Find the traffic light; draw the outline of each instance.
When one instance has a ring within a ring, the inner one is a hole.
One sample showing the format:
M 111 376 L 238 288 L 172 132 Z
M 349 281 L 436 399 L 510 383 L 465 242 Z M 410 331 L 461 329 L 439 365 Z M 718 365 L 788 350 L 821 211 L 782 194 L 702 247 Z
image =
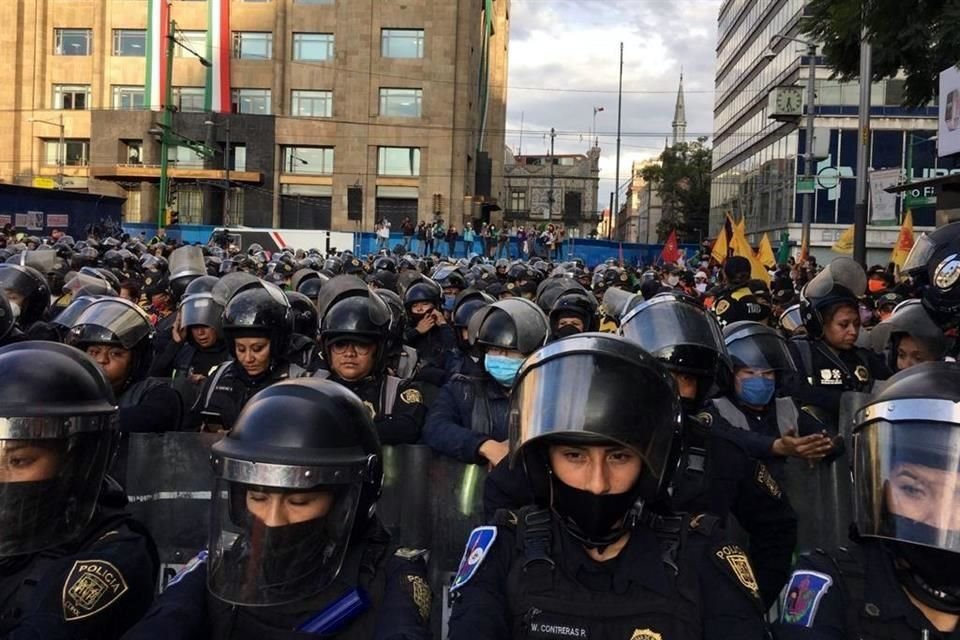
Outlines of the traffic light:
M 175 225 L 179 224 L 179 213 L 176 209 L 172 208 L 168 208 L 167 213 L 167 226 Z

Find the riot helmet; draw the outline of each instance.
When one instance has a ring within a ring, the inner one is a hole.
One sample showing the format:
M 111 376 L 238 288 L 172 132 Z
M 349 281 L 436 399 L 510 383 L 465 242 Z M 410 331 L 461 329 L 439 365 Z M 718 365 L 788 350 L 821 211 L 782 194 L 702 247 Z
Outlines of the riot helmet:
M 803 324 L 799 302 L 786 308 L 780 316 L 779 320 L 779 324 L 788 337 L 805 333 L 806 329 Z
M 588 547 L 602 547 L 613 543 L 634 526 L 643 503 L 651 504 L 662 498 L 669 485 L 678 450 L 682 413 L 674 380 L 657 360 L 633 343 L 611 334 L 587 333 L 554 342 L 534 352 L 523 364 L 511 396 L 509 420 L 511 464 L 522 464 L 538 504 L 553 509 L 569 533 Z M 639 477 L 625 493 L 598 495 L 562 482 L 550 463 L 550 445 L 612 445 L 627 447 L 641 459 Z
M 381 449 L 370 414 L 359 398 L 338 383 L 312 378 L 283 381 L 258 393 L 245 405 L 229 435 L 213 445 L 211 458 L 216 478 L 213 493 L 208 584 L 211 594 L 224 601 L 243 606 L 275 605 L 300 600 L 324 590 L 337 577 L 351 541 L 360 536 L 371 525 L 383 478 Z M 299 497 L 297 509 L 285 508 L 291 495 Z
M 322 321 L 320 331 L 320 346 L 328 363 L 332 363 L 332 352 L 338 344 L 350 343 L 362 345 L 370 345 L 376 348 L 372 372 L 382 371 L 386 356 L 386 344 L 389 337 L 392 315 L 388 306 L 380 297 L 370 291 L 364 295 L 355 295 L 339 300 L 328 309 Z
M 869 334 L 872 348 L 876 353 L 886 353 L 886 363 L 892 372 L 907 368 L 918 361 L 935 361 L 943 359 L 951 345 L 951 341 L 934 321 L 926 307 L 920 300 L 908 300 L 896 307 L 892 315 L 872 329 Z
M 552 334 L 556 337 L 564 337 L 571 334 L 570 330 L 560 326 L 561 320 L 568 317 L 574 317 L 579 318 L 583 325 L 583 331 L 574 331 L 574 333 L 597 331 L 598 326 L 597 306 L 595 298 L 584 291 L 570 291 L 557 298 L 549 312 L 549 321 Z M 576 329 L 574 325 L 568 324 L 564 326 Z
M 921 287 L 923 303 L 937 322 L 945 328 L 952 328 L 957 325 L 960 314 L 960 223 L 953 222 L 919 238 L 907 258 L 902 270 L 912 276 L 916 285 Z
M 960 398 L 960 367 L 956 363 L 928 362 L 901 371 L 888 380 L 886 385 L 855 417 L 853 464 L 856 528 L 860 536 L 885 540 L 900 560 L 897 564 L 897 577 L 912 596 L 933 608 L 955 614 L 960 613 L 960 455 L 960 421 L 956 408 Z
M 180 326 L 187 330 L 195 326 L 203 326 L 213 328 L 220 336 L 222 327 L 223 306 L 215 300 L 212 293 L 207 292 L 188 295 L 183 298 L 179 306 L 180 318 Z
M 184 295 L 186 287 L 194 280 L 207 274 L 202 247 L 195 245 L 189 245 L 177 248 L 170 254 L 169 265 L 169 271 L 170 289 L 176 301 Z
M 858 310 L 859 298 L 864 292 L 866 287 L 866 273 L 858 263 L 849 257 L 841 257 L 835 259 L 809 282 L 800 291 L 800 311 L 803 322 L 809 336 L 816 338 L 822 338 L 827 314 L 834 308 L 841 306 L 850 306 Z
M 790 375 L 796 373 L 796 368 L 785 339 L 779 332 L 761 323 L 748 321 L 739 321 L 728 325 L 723 329 L 723 333 L 727 350 L 733 365 L 733 392 L 748 405 L 759 407 L 767 406 L 774 398 L 778 389 L 782 387 Z
M 15 334 L 16 328 L 17 318 L 4 292 L 0 290 L 0 344 L 10 336 Z
M 35 323 L 42 320 L 50 304 L 50 291 L 46 280 L 42 274 L 32 267 L 6 263 L 0 265 L 0 290 L 4 290 L 8 301 L 17 312 L 19 327 L 28 328 Z
M 465 351 L 470 348 L 469 333 L 465 337 L 464 333 L 468 331 L 470 320 L 478 311 L 495 302 L 494 298 L 488 294 L 475 289 L 464 289 L 457 297 L 453 310 L 451 320 L 458 346 Z
M 96 346 L 117 347 L 132 353 L 132 360 L 126 371 L 126 377 L 122 380 L 110 380 L 116 390 L 121 390 L 131 383 L 142 379 L 146 376 L 151 364 L 154 330 L 146 313 L 137 305 L 123 298 L 115 297 L 101 297 L 89 304 L 73 321 L 66 338 L 66 343 L 84 351 Z
M 285 291 L 284 293 L 291 307 L 293 319 L 293 332 L 306 336 L 311 336 L 315 335 L 318 325 L 318 316 L 315 304 L 308 296 L 296 291 Z
M 64 340 L 78 317 L 85 310 L 94 302 L 105 297 L 97 295 L 89 296 L 84 295 L 73 297 L 69 304 L 60 311 L 56 316 L 51 319 L 50 324 L 57 330 L 61 337 L 61 340 Z
M 75 540 L 82 534 L 93 516 L 107 469 L 112 460 L 118 441 L 116 405 L 111 387 L 98 367 L 87 355 L 68 346 L 47 341 L 26 341 L 0 348 L 0 558 L 30 554 Z
M 729 387 L 732 365 L 724 343 L 723 336 L 715 317 L 704 309 L 691 297 L 675 292 L 668 292 L 659 294 L 637 306 L 622 319 L 619 334 L 643 348 L 664 364 L 672 372 L 694 376 L 697 380 L 697 393 L 695 398 L 689 399 L 698 406 L 709 397 Z
M 205 275 L 192 280 L 186 287 L 183 294 L 185 296 L 203 293 L 212 293 L 213 289 L 219 280 L 218 277 L 207 275 Z
M 470 336 L 472 343 L 488 348 L 494 348 L 518 352 L 525 357 L 544 344 L 549 330 L 549 323 L 546 316 L 535 303 L 525 299 L 516 297 L 498 301 L 479 310 L 471 319 L 470 324 L 476 323 L 476 334 Z
M 432 304 L 434 308 L 439 310 L 441 307 L 441 299 L 442 291 L 436 283 L 429 281 L 422 280 L 415 283 L 405 290 L 404 297 L 404 306 L 407 312 L 408 316 L 412 316 L 412 309 L 415 304 L 419 302 L 426 302 Z
M 290 305 L 283 293 L 277 286 L 262 282 L 261 286 L 243 290 L 233 296 L 224 309 L 222 327 L 231 355 L 235 353 L 235 342 L 237 338 L 252 337 L 264 337 L 270 339 L 270 359 L 274 364 L 286 353 L 292 330 L 292 315 Z

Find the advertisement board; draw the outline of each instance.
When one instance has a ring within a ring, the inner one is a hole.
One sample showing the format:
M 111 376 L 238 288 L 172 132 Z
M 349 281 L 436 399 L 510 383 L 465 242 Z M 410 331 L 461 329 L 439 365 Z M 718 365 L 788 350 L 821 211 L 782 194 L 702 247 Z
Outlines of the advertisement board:
M 939 82 L 938 155 L 942 157 L 953 154 L 960 153 L 960 69 L 953 65 L 940 73 Z

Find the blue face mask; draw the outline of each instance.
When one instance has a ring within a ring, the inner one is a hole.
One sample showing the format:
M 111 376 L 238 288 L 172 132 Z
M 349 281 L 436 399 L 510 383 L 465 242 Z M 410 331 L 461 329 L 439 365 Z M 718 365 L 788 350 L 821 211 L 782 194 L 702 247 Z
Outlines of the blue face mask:
M 442 305 L 443 310 L 448 311 L 452 311 L 454 307 L 456 299 L 456 296 L 444 296 L 443 300 Z
M 774 395 L 776 387 L 776 380 L 758 376 L 754 376 L 742 380 L 738 394 L 739 398 L 748 405 L 760 407 L 768 404 Z
M 505 387 L 509 387 L 513 385 L 523 360 L 518 358 L 513 358 L 505 356 L 486 354 L 484 358 L 484 366 L 487 372 L 500 384 Z

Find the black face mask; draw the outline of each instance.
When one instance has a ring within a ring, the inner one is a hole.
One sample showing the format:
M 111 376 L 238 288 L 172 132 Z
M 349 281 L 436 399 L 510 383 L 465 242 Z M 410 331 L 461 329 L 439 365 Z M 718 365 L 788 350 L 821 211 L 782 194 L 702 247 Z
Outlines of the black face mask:
M 937 610 L 953 614 L 960 614 L 960 553 L 908 543 L 892 542 L 893 553 L 907 566 L 898 566 L 897 575 L 903 585 L 915 598 Z
M 588 548 L 598 548 L 608 546 L 620 538 L 630 527 L 626 525 L 627 515 L 637 498 L 637 492 L 633 490 L 619 494 L 598 495 L 571 487 L 555 478 L 553 483 L 555 492 L 554 509 L 563 519 L 568 531 Z
M 72 522 L 76 519 L 75 509 L 60 499 L 60 481 L 56 479 L 39 481 L 7 483 L 3 485 L 3 503 L 0 507 L 0 531 L 4 531 L 4 538 L 11 542 L 16 539 L 30 540 L 31 544 L 35 544 L 38 538 L 45 538 L 44 531 L 53 532 L 66 521 Z
M 262 535 L 263 540 L 259 565 L 265 583 L 273 587 L 288 589 L 293 589 L 317 567 L 323 565 L 323 557 L 328 551 L 329 546 L 324 523 L 315 519 L 299 523 L 276 527 L 264 527 Z
M 559 338 L 563 338 L 579 334 L 581 331 L 574 325 L 568 325 L 570 324 L 557 328 L 554 332 L 555 337 Z

